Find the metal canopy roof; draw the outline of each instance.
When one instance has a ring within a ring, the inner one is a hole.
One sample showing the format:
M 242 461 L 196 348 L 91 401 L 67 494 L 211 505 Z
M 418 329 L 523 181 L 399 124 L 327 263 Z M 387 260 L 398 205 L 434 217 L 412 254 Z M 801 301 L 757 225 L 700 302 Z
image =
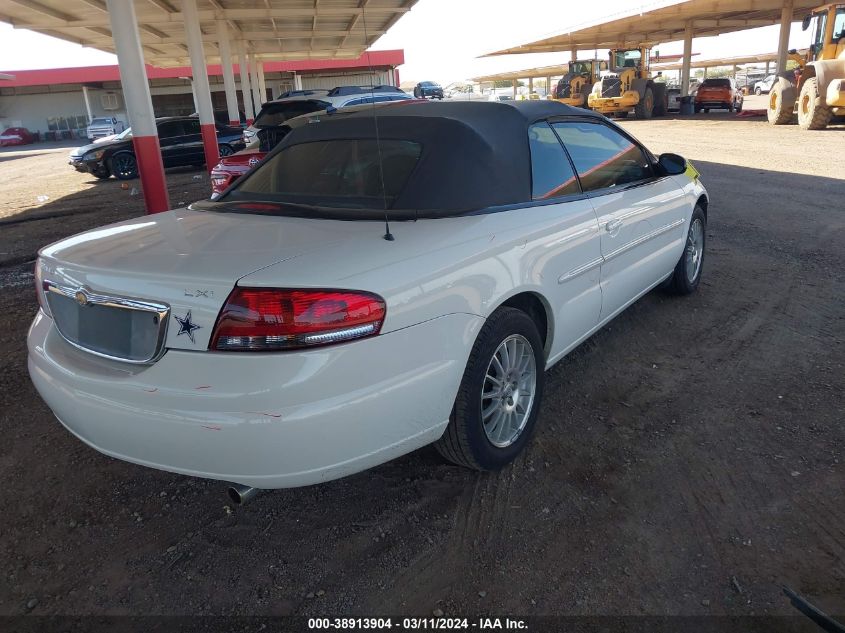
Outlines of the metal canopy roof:
M 570 30 L 533 42 L 493 52 L 485 56 L 562 51 L 567 51 L 573 48 L 584 49 L 648 46 L 683 39 L 686 24 L 691 24 L 695 37 L 710 36 L 780 23 L 784 0 L 665 0 L 643 6 L 596 21 L 574 27 Z M 821 4 L 820 0 L 793 0 L 793 20 L 800 20 L 811 9 Z
M 532 78 L 540 78 L 560 76 L 568 72 L 568 64 L 562 65 L 555 65 L 515 71 L 511 71 L 488 75 L 473 78 L 472 81 L 482 83 L 509 80 L 515 80 Z
M 540 78 L 561 76 L 567 73 L 569 69 L 567 64 L 553 65 L 519 70 L 509 71 L 476 77 L 471 80 L 479 83 L 512 80 Z M 660 57 L 672 61 L 680 59 L 682 55 L 665 55 Z M 652 63 L 650 67 L 661 69 L 665 67 L 663 64 Z M 599 55 L 597 59 L 607 61 L 607 55 Z M 582 61 L 593 59 L 593 56 L 579 58 Z M 679 61 L 677 67 L 681 67 Z M 698 53 L 693 53 L 693 55 L 698 55 Z M 652 60 L 656 59 L 652 56 Z
M 761 54 L 741 56 L 693 60 L 690 64 L 691 68 L 714 68 L 722 66 L 730 66 L 756 63 L 775 62 L 777 59 L 777 52 Z M 678 70 L 682 68 L 682 64 L 679 62 L 652 64 L 650 68 L 654 71 L 671 70 Z M 802 49 L 798 52 L 805 56 L 807 49 Z
M 231 39 L 246 41 L 250 52 L 259 60 L 277 60 L 325 58 L 357 58 L 418 1 L 412 0 L 197 0 L 199 18 L 208 62 L 218 61 L 216 19 L 228 20 Z M 0 21 L 107 52 L 115 52 L 105 0 L 0 0 Z M 187 64 L 189 60 L 180 0 L 132 0 L 135 6 L 144 55 L 147 63 L 160 66 Z

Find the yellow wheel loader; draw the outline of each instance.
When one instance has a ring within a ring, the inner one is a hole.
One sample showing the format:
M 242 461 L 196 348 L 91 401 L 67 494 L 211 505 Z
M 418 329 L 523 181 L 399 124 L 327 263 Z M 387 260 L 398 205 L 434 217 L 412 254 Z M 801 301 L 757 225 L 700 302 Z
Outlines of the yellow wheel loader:
M 805 58 L 792 49 L 788 56 L 799 64 L 796 70 L 781 72 L 769 95 L 768 119 L 771 124 L 778 125 L 792 123 L 796 114 L 800 128 L 813 130 L 824 129 L 834 115 L 845 115 L 845 4 L 838 3 L 820 6 L 804 18 L 802 28 L 806 31 L 812 27 L 813 39 Z
M 600 72 L 608 70 L 608 63 L 604 61 L 594 60 L 585 60 L 569 61 L 568 71 L 559 81 L 553 93 L 553 99 L 568 105 L 578 107 L 587 107 L 587 98 L 593 86 L 600 78 Z
M 665 115 L 668 107 L 666 87 L 665 83 L 655 82 L 649 71 L 649 60 L 650 50 L 644 47 L 637 49 L 614 49 L 610 50 L 609 71 L 603 72 L 600 79 L 596 81 L 588 97 L 588 107 L 603 114 L 624 117 L 633 111 L 636 119 L 643 119 Z

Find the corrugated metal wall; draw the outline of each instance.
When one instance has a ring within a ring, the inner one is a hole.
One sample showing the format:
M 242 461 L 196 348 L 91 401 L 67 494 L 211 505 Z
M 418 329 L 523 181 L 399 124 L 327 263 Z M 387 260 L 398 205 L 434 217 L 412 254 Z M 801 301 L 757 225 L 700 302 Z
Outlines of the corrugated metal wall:
M 385 72 L 365 73 L 355 73 L 331 75 L 323 75 L 315 76 L 303 75 L 302 80 L 303 88 L 313 88 L 330 89 L 337 86 L 350 85 L 373 85 L 392 84 L 392 71 Z

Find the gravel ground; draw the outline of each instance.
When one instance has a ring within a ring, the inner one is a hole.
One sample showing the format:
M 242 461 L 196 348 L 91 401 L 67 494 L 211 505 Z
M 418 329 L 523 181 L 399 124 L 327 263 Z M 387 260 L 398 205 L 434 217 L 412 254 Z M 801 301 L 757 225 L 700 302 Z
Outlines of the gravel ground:
M 24 339 L 35 305 L 28 261 L 40 245 L 88 227 L 141 213 L 142 201 L 114 181 L 93 182 L 65 165 L 67 148 L 0 153 L 0 396 L 0 506 L 3 514 L 0 544 L 0 614 L 345 614 L 413 614 L 726 615 L 793 615 L 779 587 L 786 583 L 828 612 L 845 614 L 845 482 L 843 476 L 845 361 L 845 175 L 842 166 L 843 125 L 816 134 L 713 112 L 707 116 L 622 123 L 654 150 L 680 152 L 695 162 L 712 196 L 703 284 L 697 294 L 680 300 L 652 292 L 550 371 L 537 434 L 528 451 L 500 474 L 478 474 L 445 464 L 428 448 L 361 474 L 323 485 L 268 493 L 243 508 L 230 509 L 220 484 L 141 468 L 101 456 L 62 430 L 35 392 L 27 376 Z M 172 202 L 202 197 L 209 186 L 203 172 L 176 172 L 168 175 Z

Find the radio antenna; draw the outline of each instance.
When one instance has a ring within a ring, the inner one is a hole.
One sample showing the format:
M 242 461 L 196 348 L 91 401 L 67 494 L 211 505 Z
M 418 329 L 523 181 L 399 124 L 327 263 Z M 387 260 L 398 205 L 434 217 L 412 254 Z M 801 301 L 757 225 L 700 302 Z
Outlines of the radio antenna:
M 368 48 L 365 52 L 367 59 L 371 81 L 371 101 L 375 131 L 379 164 L 379 169 L 385 224 L 385 233 L 382 238 L 387 241 L 394 241 L 394 237 L 390 230 L 387 200 L 383 166 L 383 160 L 378 123 L 377 109 L 375 101 L 375 75 L 372 64 L 369 50 L 369 42 L 366 15 L 366 9 L 362 2 L 361 12 L 365 37 L 365 44 Z

